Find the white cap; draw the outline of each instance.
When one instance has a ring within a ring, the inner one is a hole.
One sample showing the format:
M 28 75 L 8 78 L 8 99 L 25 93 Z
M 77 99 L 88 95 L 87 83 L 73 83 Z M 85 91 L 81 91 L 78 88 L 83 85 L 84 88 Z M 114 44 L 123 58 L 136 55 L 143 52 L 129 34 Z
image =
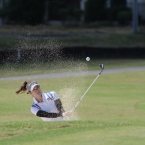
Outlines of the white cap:
M 33 90 L 35 86 L 39 86 L 39 84 L 35 81 L 30 82 L 27 86 L 27 88 L 28 92 L 34 91 Z

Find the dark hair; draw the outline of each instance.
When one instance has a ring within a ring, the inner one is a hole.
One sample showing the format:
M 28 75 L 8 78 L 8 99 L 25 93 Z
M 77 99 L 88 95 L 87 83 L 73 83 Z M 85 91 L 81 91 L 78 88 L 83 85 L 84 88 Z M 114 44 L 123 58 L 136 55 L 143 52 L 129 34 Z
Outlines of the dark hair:
M 26 87 L 28 83 L 26 80 L 24 83 L 23 81 L 22 87 L 21 85 L 20 89 L 15 92 L 16 94 L 23 93 L 28 89 Z

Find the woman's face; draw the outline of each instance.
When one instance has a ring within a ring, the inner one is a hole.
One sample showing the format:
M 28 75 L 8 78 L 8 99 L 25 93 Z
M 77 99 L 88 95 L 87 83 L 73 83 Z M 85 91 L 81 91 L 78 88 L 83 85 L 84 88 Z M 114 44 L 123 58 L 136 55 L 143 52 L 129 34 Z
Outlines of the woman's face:
M 40 86 L 35 86 L 33 90 L 33 91 L 30 92 L 31 95 L 37 99 L 38 98 L 42 96 L 42 92 Z

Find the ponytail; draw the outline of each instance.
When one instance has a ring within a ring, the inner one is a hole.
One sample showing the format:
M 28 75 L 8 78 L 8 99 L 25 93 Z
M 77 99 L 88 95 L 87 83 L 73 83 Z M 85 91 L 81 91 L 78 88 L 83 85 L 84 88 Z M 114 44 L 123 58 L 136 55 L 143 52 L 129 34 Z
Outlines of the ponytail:
M 27 89 L 26 87 L 28 83 L 29 82 L 25 81 L 20 88 L 20 89 L 15 92 L 17 94 L 19 94 L 20 92 L 20 94 L 25 92 Z

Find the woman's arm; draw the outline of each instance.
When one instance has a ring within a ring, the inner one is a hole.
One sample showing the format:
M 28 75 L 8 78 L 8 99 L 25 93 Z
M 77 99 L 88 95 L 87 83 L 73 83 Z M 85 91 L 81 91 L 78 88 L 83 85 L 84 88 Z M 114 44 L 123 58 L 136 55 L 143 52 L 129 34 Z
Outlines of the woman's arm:
M 63 109 L 62 103 L 60 99 L 56 99 L 58 100 L 54 100 L 56 106 L 58 110 L 61 114 L 66 111 L 64 109 L 64 107 Z
M 41 110 L 39 110 L 36 114 L 36 116 L 40 117 L 53 118 L 62 117 L 62 114 L 60 113 L 49 113 L 45 111 Z

